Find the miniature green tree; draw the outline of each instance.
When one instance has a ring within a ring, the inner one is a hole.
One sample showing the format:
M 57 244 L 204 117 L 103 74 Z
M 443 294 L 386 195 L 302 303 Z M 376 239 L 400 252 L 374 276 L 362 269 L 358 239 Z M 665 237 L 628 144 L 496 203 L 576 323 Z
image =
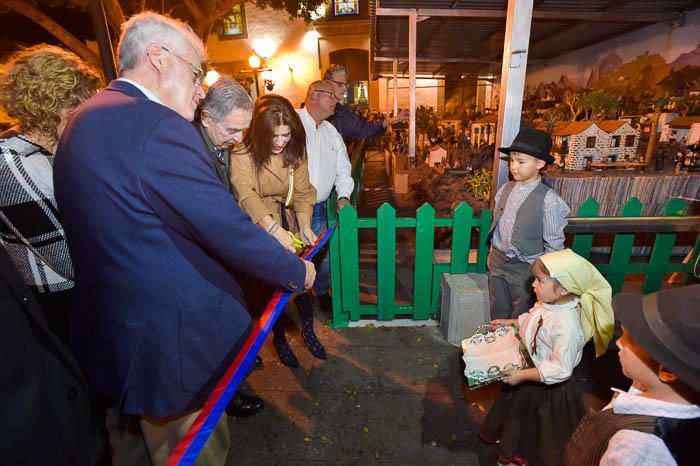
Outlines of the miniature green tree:
M 589 92 L 581 95 L 581 104 L 585 111 L 585 120 L 596 119 L 604 119 L 608 117 L 611 111 L 619 107 L 619 98 L 614 95 L 602 92 Z

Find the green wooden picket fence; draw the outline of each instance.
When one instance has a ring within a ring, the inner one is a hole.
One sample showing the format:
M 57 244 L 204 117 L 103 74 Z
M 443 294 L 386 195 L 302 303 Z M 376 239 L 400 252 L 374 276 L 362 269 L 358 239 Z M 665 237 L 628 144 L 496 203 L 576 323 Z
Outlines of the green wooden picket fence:
M 362 318 L 392 321 L 397 315 L 408 316 L 414 320 L 427 320 L 438 311 L 440 278 L 442 273 L 486 273 L 486 261 L 488 250 L 486 239 L 492 216 L 491 210 L 484 210 L 478 218 L 469 205 L 462 203 L 454 209 L 452 217 L 436 218 L 434 208 L 427 203 L 417 210 L 415 218 L 397 218 L 395 210 L 390 204 L 383 204 L 377 211 L 376 218 L 358 218 L 356 210 L 351 206 L 345 207 L 336 218 L 334 205 L 329 205 L 329 223 L 339 220 L 339 226 L 330 239 L 331 279 L 333 310 L 332 327 L 343 327 Z M 691 279 L 692 263 L 700 250 L 699 217 L 683 217 L 692 220 L 690 230 L 695 236 L 692 260 L 682 263 L 669 261 L 678 235 L 673 232 L 656 233 L 648 263 L 632 262 L 635 233 L 633 228 L 616 230 L 608 264 L 595 264 L 612 285 L 614 294 L 621 290 L 626 274 L 644 274 L 643 293 L 659 290 L 667 274 L 675 272 L 686 274 L 686 280 Z M 396 245 L 397 229 L 411 229 L 415 231 L 414 286 L 411 305 L 395 303 L 396 289 Z M 359 233 L 361 229 L 376 229 L 377 247 L 377 305 L 360 303 Z M 450 262 L 436 262 L 434 258 L 435 228 L 452 228 Z M 591 257 L 595 233 L 575 233 L 569 247 L 585 258 Z M 639 222 L 659 218 L 641 217 L 642 203 L 634 197 L 622 207 L 619 218 L 638 217 Z M 580 221 L 598 217 L 599 205 L 591 198 L 581 205 L 578 215 Z M 672 198 L 666 206 L 663 216 L 682 217 L 685 207 L 684 200 Z M 476 250 L 476 261 L 469 262 L 469 250 Z M 673 231 L 668 227 L 658 231 Z

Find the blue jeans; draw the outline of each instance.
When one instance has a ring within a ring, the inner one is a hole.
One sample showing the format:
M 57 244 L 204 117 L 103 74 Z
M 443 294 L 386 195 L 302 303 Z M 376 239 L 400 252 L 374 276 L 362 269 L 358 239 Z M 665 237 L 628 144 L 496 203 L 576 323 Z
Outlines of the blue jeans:
M 316 264 L 317 273 L 314 285 L 314 290 L 317 295 L 328 293 L 330 285 L 330 266 L 329 262 L 328 245 L 318 253 L 313 262 Z M 327 210 L 326 201 L 314 205 L 311 223 L 311 228 L 314 233 L 319 236 L 328 229 Z

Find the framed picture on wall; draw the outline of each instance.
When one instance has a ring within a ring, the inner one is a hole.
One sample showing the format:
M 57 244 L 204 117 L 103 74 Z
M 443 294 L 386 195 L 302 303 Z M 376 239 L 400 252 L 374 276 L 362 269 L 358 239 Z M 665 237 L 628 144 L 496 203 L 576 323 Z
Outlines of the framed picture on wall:
M 219 40 L 243 39 L 247 38 L 247 31 L 244 6 L 243 4 L 239 4 L 232 7 L 227 14 L 219 20 L 218 31 Z
M 359 4 L 359 0 L 333 0 L 333 12 L 334 16 L 354 15 L 358 15 L 360 12 Z

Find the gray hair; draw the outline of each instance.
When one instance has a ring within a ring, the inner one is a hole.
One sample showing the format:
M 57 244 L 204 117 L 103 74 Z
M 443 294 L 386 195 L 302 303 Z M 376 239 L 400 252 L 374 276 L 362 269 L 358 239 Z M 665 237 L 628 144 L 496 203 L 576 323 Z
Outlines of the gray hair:
M 190 45 L 203 61 L 207 58 L 202 40 L 195 34 L 190 26 L 181 21 L 152 12 L 148 11 L 133 16 L 122 25 L 122 31 L 118 47 L 119 74 L 137 67 L 144 58 L 148 47 L 154 43 L 163 43 L 172 48 L 174 52 L 182 52 Z
M 221 120 L 227 117 L 233 109 L 253 110 L 253 100 L 243 87 L 235 80 L 227 76 L 220 76 L 209 88 L 201 105 L 201 111 L 206 110 L 214 120 Z
M 339 72 L 344 74 L 347 79 L 348 73 L 346 69 L 343 65 L 337 64 L 330 64 L 326 70 L 323 77 L 324 80 L 332 80 L 334 74 Z

